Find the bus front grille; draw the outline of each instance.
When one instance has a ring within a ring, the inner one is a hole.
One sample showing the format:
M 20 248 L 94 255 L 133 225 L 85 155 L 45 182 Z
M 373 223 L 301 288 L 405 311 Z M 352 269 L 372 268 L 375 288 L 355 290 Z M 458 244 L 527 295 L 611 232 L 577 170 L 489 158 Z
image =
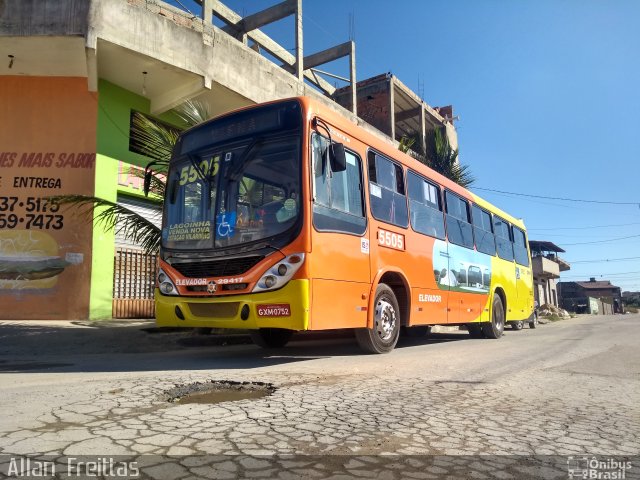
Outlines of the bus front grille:
M 231 302 L 229 303 L 189 303 L 188 306 L 193 316 L 198 317 L 205 318 L 228 319 L 232 319 L 237 315 L 240 304 L 239 302 Z
M 264 259 L 264 256 L 249 256 L 249 257 L 193 262 L 173 263 L 171 266 L 186 277 L 195 278 L 216 277 L 238 275 L 243 274 Z

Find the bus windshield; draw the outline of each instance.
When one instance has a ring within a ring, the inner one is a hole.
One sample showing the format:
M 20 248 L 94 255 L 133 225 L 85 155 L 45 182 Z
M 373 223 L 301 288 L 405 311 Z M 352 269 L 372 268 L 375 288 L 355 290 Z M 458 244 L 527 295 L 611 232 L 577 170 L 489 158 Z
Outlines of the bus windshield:
M 206 148 L 198 152 L 182 155 L 173 161 L 168 176 L 164 223 L 162 233 L 162 247 L 173 249 L 218 249 L 245 244 L 278 236 L 294 228 L 300 216 L 301 156 L 300 134 L 276 132 L 226 144 L 215 148 Z

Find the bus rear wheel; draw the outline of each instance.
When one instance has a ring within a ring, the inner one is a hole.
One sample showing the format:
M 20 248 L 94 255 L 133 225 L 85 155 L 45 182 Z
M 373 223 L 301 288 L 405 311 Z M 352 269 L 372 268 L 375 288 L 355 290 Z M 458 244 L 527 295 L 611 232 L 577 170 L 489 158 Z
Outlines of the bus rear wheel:
M 292 330 L 276 328 L 262 328 L 258 330 L 250 330 L 250 337 L 255 344 L 263 348 L 277 348 L 284 347 L 289 341 L 294 333 Z
M 509 323 L 512 329 L 518 331 L 523 329 L 524 327 L 524 321 L 514 321 Z
M 538 317 L 537 312 L 534 312 L 532 318 L 532 319 L 529 323 L 529 328 L 533 329 L 537 328 L 538 322 Z
M 379 284 L 376 289 L 374 319 L 374 324 L 372 329 L 365 328 L 355 329 L 355 336 L 360 347 L 366 352 L 378 354 L 387 353 L 393 350 L 398 340 L 401 320 L 399 306 L 395 295 L 392 289 L 385 284 Z
M 417 325 L 419 326 L 402 327 L 401 333 L 407 337 L 414 338 L 420 338 L 425 337 L 430 334 L 431 330 L 431 326 L 423 325 Z
M 482 330 L 486 338 L 497 339 L 501 337 L 504 331 L 505 321 L 505 313 L 502 301 L 499 295 L 494 294 L 494 297 L 492 307 L 492 318 L 490 322 L 482 324 Z
M 478 323 L 470 323 L 472 324 L 467 324 L 467 329 L 471 338 L 484 338 L 484 334 L 483 332 L 482 325 Z

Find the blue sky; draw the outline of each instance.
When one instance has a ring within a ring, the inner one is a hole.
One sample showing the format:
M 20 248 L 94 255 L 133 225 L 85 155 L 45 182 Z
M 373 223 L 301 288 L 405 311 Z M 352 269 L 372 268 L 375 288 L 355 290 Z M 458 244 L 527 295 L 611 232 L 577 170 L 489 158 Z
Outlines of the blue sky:
M 457 120 L 461 163 L 468 164 L 476 180 L 474 192 L 525 221 L 532 239 L 552 241 L 567 251 L 560 255 L 573 264 L 571 270 L 562 274 L 562 280 L 587 280 L 591 276 L 610 281 L 626 290 L 640 290 L 640 196 L 638 192 L 640 149 L 640 2 L 633 0 L 453 0 L 445 1 L 327 0 L 303 0 L 304 51 L 306 55 L 349 40 L 349 17 L 353 16 L 358 79 L 363 79 L 389 71 L 433 106 L 453 104 Z M 287 49 L 294 49 L 293 19 L 286 19 L 262 29 Z M 244 16 L 275 4 L 279 0 L 228 0 L 222 2 Z M 630 205 L 600 204 L 529 198 L 520 194 L 615 202 L 636 202 Z M 347 61 L 337 61 L 321 68 L 348 77 Z M 516 192 L 516 196 L 490 192 L 479 188 Z M 604 241 L 622 237 L 633 237 L 614 241 Z

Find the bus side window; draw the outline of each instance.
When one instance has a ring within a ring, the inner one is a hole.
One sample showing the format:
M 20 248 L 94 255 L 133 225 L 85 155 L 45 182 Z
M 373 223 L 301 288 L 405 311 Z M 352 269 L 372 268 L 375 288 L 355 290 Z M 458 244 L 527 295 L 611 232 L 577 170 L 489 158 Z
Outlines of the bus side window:
M 506 260 L 513 261 L 514 257 L 513 244 L 510 237 L 510 224 L 498 216 L 493 216 L 493 222 L 496 239 L 497 251 L 499 257 Z
M 476 249 L 480 252 L 495 256 L 496 254 L 496 244 L 491 221 L 491 215 L 486 211 L 475 205 L 472 205 L 472 221 L 474 228 L 474 233 L 476 244 Z
M 352 152 L 346 151 L 346 170 L 338 172 L 331 172 L 329 162 L 323 162 L 322 157 L 326 152 L 328 145 L 328 139 L 318 134 L 313 134 L 312 141 L 313 191 L 314 196 L 313 211 L 313 222 L 316 229 L 320 231 L 329 231 L 362 234 L 366 231 L 366 220 L 364 207 L 362 183 L 362 160 Z
M 409 202 L 410 217 L 412 228 L 417 232 L 441 239 L 445 238 L 444 220 L 442 210 L 440 195 L 440 189 L 434 185 L 428 182 L 413 172 L 409 171 L 407 175 L 407 187 Z
M 514 244 L 514 253 L 516 262 L 521 265 L 529 267 L 529 257 L 527 247 L 526 236 L 524 232 L 520 229 L 514 226 L 513 228 Z
M 369 186 L 369 196 L 372 216 L 381 221 L 405 228 L 408 226 L 408 211 L 405 193 L 403 171 L 401 166 L 370 150 L 368 154 Z
M 466 201 L 449 191 L 445 191 L 446 205 L 447 212 L 446 219 L 447 232 L 448 240 L 452 243 L 463 246 L 467 248 L 473 249 L 474 245 L 473 230 L 469 220 L 469 206 Z

